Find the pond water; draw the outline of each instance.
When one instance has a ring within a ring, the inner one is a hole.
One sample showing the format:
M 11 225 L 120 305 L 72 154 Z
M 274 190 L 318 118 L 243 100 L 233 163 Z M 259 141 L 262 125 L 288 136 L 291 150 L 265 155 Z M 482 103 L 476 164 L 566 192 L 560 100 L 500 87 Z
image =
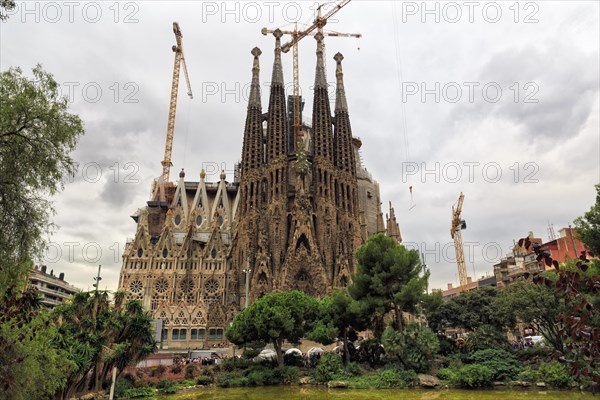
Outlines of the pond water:
M 261 387 L 255 388 L 207 389 L 192 393 L 161 397 L 161 400 L 288 400 L 310 399 L 315 400 L 388 400 L 394 399 L 411 400 L 495 400 L 499 399 L 512 400 L 587 400 L 598 399 L 591 394 L 568 391 L 547 391 L 527 390 L 523 391 L 501 390 L 483 390 L 477 391 L 455 390 L 422 390 L 418 389 L 412 390 L 403 389 L 389 390 L 366 390 L 330 389 L 309 387 Z

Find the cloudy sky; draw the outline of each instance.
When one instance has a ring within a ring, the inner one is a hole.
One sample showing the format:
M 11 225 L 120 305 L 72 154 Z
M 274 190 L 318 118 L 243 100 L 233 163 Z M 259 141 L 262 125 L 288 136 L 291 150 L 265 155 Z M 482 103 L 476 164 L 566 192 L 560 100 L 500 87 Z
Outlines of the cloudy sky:
M 334 53 L 344 53 L 344 76 L 354 136 L 362 137 L 362 161 L 380 184 L 383 204 L 393 201 L 405 243 L 424 252 L 432 274 L 430 287 L 445 287 L 447 282 L 458 282 L 450 231 L 451 209 L 461 191 L 465 194 L 463 213 L 468 228 L 463 233 L 469 275 L 483 276 L 510 250 L 513 242 L 530 231 L 547 240 L 549 222 L 557 232 L 591 207 L 595 198 L 594 184 L 600 182 L 599 127 L 599 3 L 594 1 L 483 2 L 399 2 L 355 0 L 334 16 L 327 30 L 362 34 L 364 38 L 326 38 L 328 79 L 334 94 Z M 73 156 L 81 164 L 78 174 L 55 199 L 57 229 L 43 263 L 83 290 L 91 287 L 98 264 L 102 264 L 102 287 L 116 289 L 124 241 L 135 234 L 135 224 L 129 216 L 148 199 L 152 179 L 161 173 L 173 60 L 173 20 L 180 23 L 194 100 L 188 99 L 181 80 L 171 177 L 184 167 L 189 180 L 194 180 L 203 167 L 212 181 L 223 168 L 233 180 L 233 165 L 240 157 L 253 47 L 261 47 L 262 100 L 266 110 L 275 39 L 260 34 L 261 27 L 292 29 L 296 20 L 304 28 L 314 17 L 317 2 L 211 2 L 174 1 L 19 2 L 8 21 L 0 24 L 0 65 L 3 70 L 17 65 L 28 72 L 37 62 L 54 75 L 71 102 L 72 110 L 85 120 L 86 132 Z M 300 43 L 300 85 L 311 110 L 315 60 L 315 42 L 310 36 Z M 292 85 L 291 54 L 284 55 L 285 80 Z

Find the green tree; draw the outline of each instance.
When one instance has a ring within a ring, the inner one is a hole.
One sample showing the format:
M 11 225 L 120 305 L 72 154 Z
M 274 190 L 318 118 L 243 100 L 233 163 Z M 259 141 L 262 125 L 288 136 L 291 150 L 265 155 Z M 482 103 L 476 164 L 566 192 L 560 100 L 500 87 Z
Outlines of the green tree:
M 428 274 L 420 277 L 421 265 L 418 250 L 408 250 L 393 239 L 382 234 L 377 234 L 368 239 L 366 243 L 357 249 L 357 268 L 352 277 L 352 283 L 348 288 L 350 295 L 355 299 L 364 303 L 369 312 L 375 319 L 373 326 L 377 336 L 381 335 L 382 322 L 384 315 L 391 311 L 394 313 L 394 326 L 397 331 L 403 331 L 402 312 L 416 312 L 416 306 L 422 298 L 427 284 Z
M 437 307 L 430 307 L 427 311 L 427 319 L 431 327 L 436 331 L 443 331 L 446 327 L 462 328 L 473 331 L 483 325 L 489 325 L 501 331 L 507 321 L 505 321 L 506 315 L 499 312 L 494 302 L 498 294 L 498 290 L 493 287 L 483 287 L 478 289 L 462 293 L 451 298 Z
M 0 21 L 4 21 L 8 19 L 8 11 L 13 10 L 16 6 L 15 1 L 13 0 L 0 0 Z
M 156 351 L 157 347 L 151 327 L 151 317 L 143 308 L 139 301 L 129 301 L 125 303 L 122 292 L 116 292 L 114 304 L 110 302 L 107 292 L 83 292 L 75 294 L 71 302 L 59 305 L 52 313 L 60 334 L 52 344 L 60 349 L 64 349 L 75 366 L 70 371 L 65 389 L 60 392 L 58 397 L 62 399 L 70 398 L 76 393 L 84 393 L 90 390 L 101 390 L 103 380 L 112 369 L 116 367 L 118 376 L 128 366 L 132 365 Z
M 439 342 L 436 336 L 429 328 L 422 327 L 415 323 L 406 325 L 404 332 L 399 332 L 391 327 L 387 327 L 382 336 L 382 343 L 387 355 L 392 357 L 396 357 L 406 370 L 414 370 L 418 372 L 425 372 L 429 371 L 432 362 L 440 347 Z
M 41 305 L 37 290 L 31 288 L 20 292 L 12 285 L 0 299 L 0 398 L 20 400 L 48 398 L 65 386 L 67 373 L 72 366 L 67 353 L 47 344 L 57 338 L 59 334 L 54 326 L 50 324 L 48 312 L 40 307 Z
M 295 344 L 310 331 L 318 315 L 319 305 L 316 299 L 299 291 L 291 291 L 289 292 L 279 292 L 271 293 L 255 301 L 251 305 L 236 316 L 226 333 L 228 340 L 237 345 L 243 345 L 253 342 L 272 343 L 277 354 L 278 365 L 283 366 L 282 344 L 285 339 Z
M 592 251 L 595 256 L 600 255 L 600 183 L 595 186 L 597 192 L 595 204 L 582 216 L 574 220 L 576 234 L 581 241 Z
M 495 306 L 499 313 L 503 314 L 505 320 L 515 320 L 532 325 L 556 350 L 563 350 L 563 341 L 560 333 L 560 320 L 559 316 L 566 311 L 563 300 L 562 302 L 558 292 L 555 288 L 542 285 L 536 285 L 528 281 L 520 279 L 504 288 L 500 289 L 499 294 L 495 301 Z
M 347 365 L 350 361 L 350 351 L 349 342 L 357 340 L 357 331 L 367 328 L 367 313 L 363 303 L 353 300 L 349 295 L 347 291 L 336 289 L 331 295 L 324 298 L 319 302 L 319 316 L 313 327 L 312 331 L 308 333 L 307 338 L 326 345 L 333 343 L 338 338 L 343 341 L 344 355 L 344 364 Z
M 63 186 L 62 178 L 68 174 L 74 174 L 76 166 L 70 155 L 84 131 L 82 122 L 78 116 L 68 113 L 68 99 L 59 96 L 59 87 L 53 77 L 38 65 L 33 70 L 33 81 L 23 75 L 20 68 L 12 68 L 0 74 L 0 218 L 2 225 L 0 232 L 0 295 L 11 285 L 22 285 L 31 266 L 31 260 L 40 255 L 44 247 L 44 234 L 48 232 L 50 226 L 49 219 L 53 212 L 52 204 L 47 198 L 57 193 Z

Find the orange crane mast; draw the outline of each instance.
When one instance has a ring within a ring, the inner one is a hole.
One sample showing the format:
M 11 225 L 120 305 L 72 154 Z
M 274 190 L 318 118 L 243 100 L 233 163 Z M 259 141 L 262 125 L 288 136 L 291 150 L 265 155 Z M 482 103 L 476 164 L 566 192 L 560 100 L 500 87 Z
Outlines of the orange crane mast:
M 459 281 L 461 289 L 461 292 L 467 290 L 467 273 L 464 255 L 464 249 L 461 230 L 466 229 L 466 222 L 461 217 L 462 206 L 464 198 L 464 195 L 461 191 L 456 208 L 452 205 L 452 213 L 451 236 L 454 240 L 456 258 L 457 262 Z
M 161 201 L 165 201 L 164 185 L 169 182 L 170 168 L 173 165 L 171 160 L 173 144 L 176 115 L 180 70 L 182 65 L 188 91 L 187 94 L 193 100 L 193 95 L 190 83 L 185 60 L 182 41 L 183 36 L 180 28 L 178 22 L 173 22 L 173 30 L 176 40 L 176 45 L 171 46 L 174 53 L 174 62 L 169 110 L 167 127 L 165 148 L 163 161 L 161 162 L 162 166 L 162 173 L 158 181 L 158 188 L 160 192 L 154 194 L 159 196 Z

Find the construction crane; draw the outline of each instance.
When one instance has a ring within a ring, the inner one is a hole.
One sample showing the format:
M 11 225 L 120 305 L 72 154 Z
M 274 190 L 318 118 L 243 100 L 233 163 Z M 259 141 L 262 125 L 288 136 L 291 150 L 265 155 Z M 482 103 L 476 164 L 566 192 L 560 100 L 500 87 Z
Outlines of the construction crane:
M 301 134 L 300 107 L 299 69 L 298 62 L 298 42 L 306 36 L 314 36 L 320 32 L 323 36 L 342 37 L 352 37 L 361 38 L 362 34 L 353 34 L 334 32 L 323 32 L 323 28 L 326 24 L 328 19 L 352 0 L 343 0 L 337 4 L 328 12 L 322 17 L 321 10 L 324 4 L 319 5 L 317 17 L 311 26 L 302 31 L 298 31 L 297 24 L 293 31 L 282 31 L 282 33 L 291 35 L 292 39 L 281 47 L 283 53 L 288 53 L 290 49 L 293 49 L 293 122 L 294 148 L 296 148 L 298 140 Z M 264 36 L 275 31 L 265 27 L 261 31 Z M 318 33 L 312 33 L 316 28 Z
M 464 198 L 464 195 L 461 191 L 456 208 L 452 205 L 452 217 L 451 236 L 454 240 L 455 250 L 458 269 L 459 280 L 461 291 L 467 290 L 467 273 L 464 255 L 464 250 L 461 230 L 466 229 L 466 222 L 461 217 L 462 206 Z
M 158 185 L 160 192 L 160 200 L 165 201 L 164 186 L 169 181 L 170 169 L 172 165 L 171 159 L 174 135 L 177 102 L 180 70 L 182 65 L 188 91 L 187 94 L 190 99 L 194 99 L 188 75 L 184 54 L 182 42 L 182 33 L 180 28 L 178 22 L 173 22 L 173 30 L 176 40 L 176 45 L 171 46 L 174 53 L 174 62 L 171 91 L 167 128 L 165 148 L 163 161 L 161 163 L 163 168 L 161 177 L 159 179 Z

